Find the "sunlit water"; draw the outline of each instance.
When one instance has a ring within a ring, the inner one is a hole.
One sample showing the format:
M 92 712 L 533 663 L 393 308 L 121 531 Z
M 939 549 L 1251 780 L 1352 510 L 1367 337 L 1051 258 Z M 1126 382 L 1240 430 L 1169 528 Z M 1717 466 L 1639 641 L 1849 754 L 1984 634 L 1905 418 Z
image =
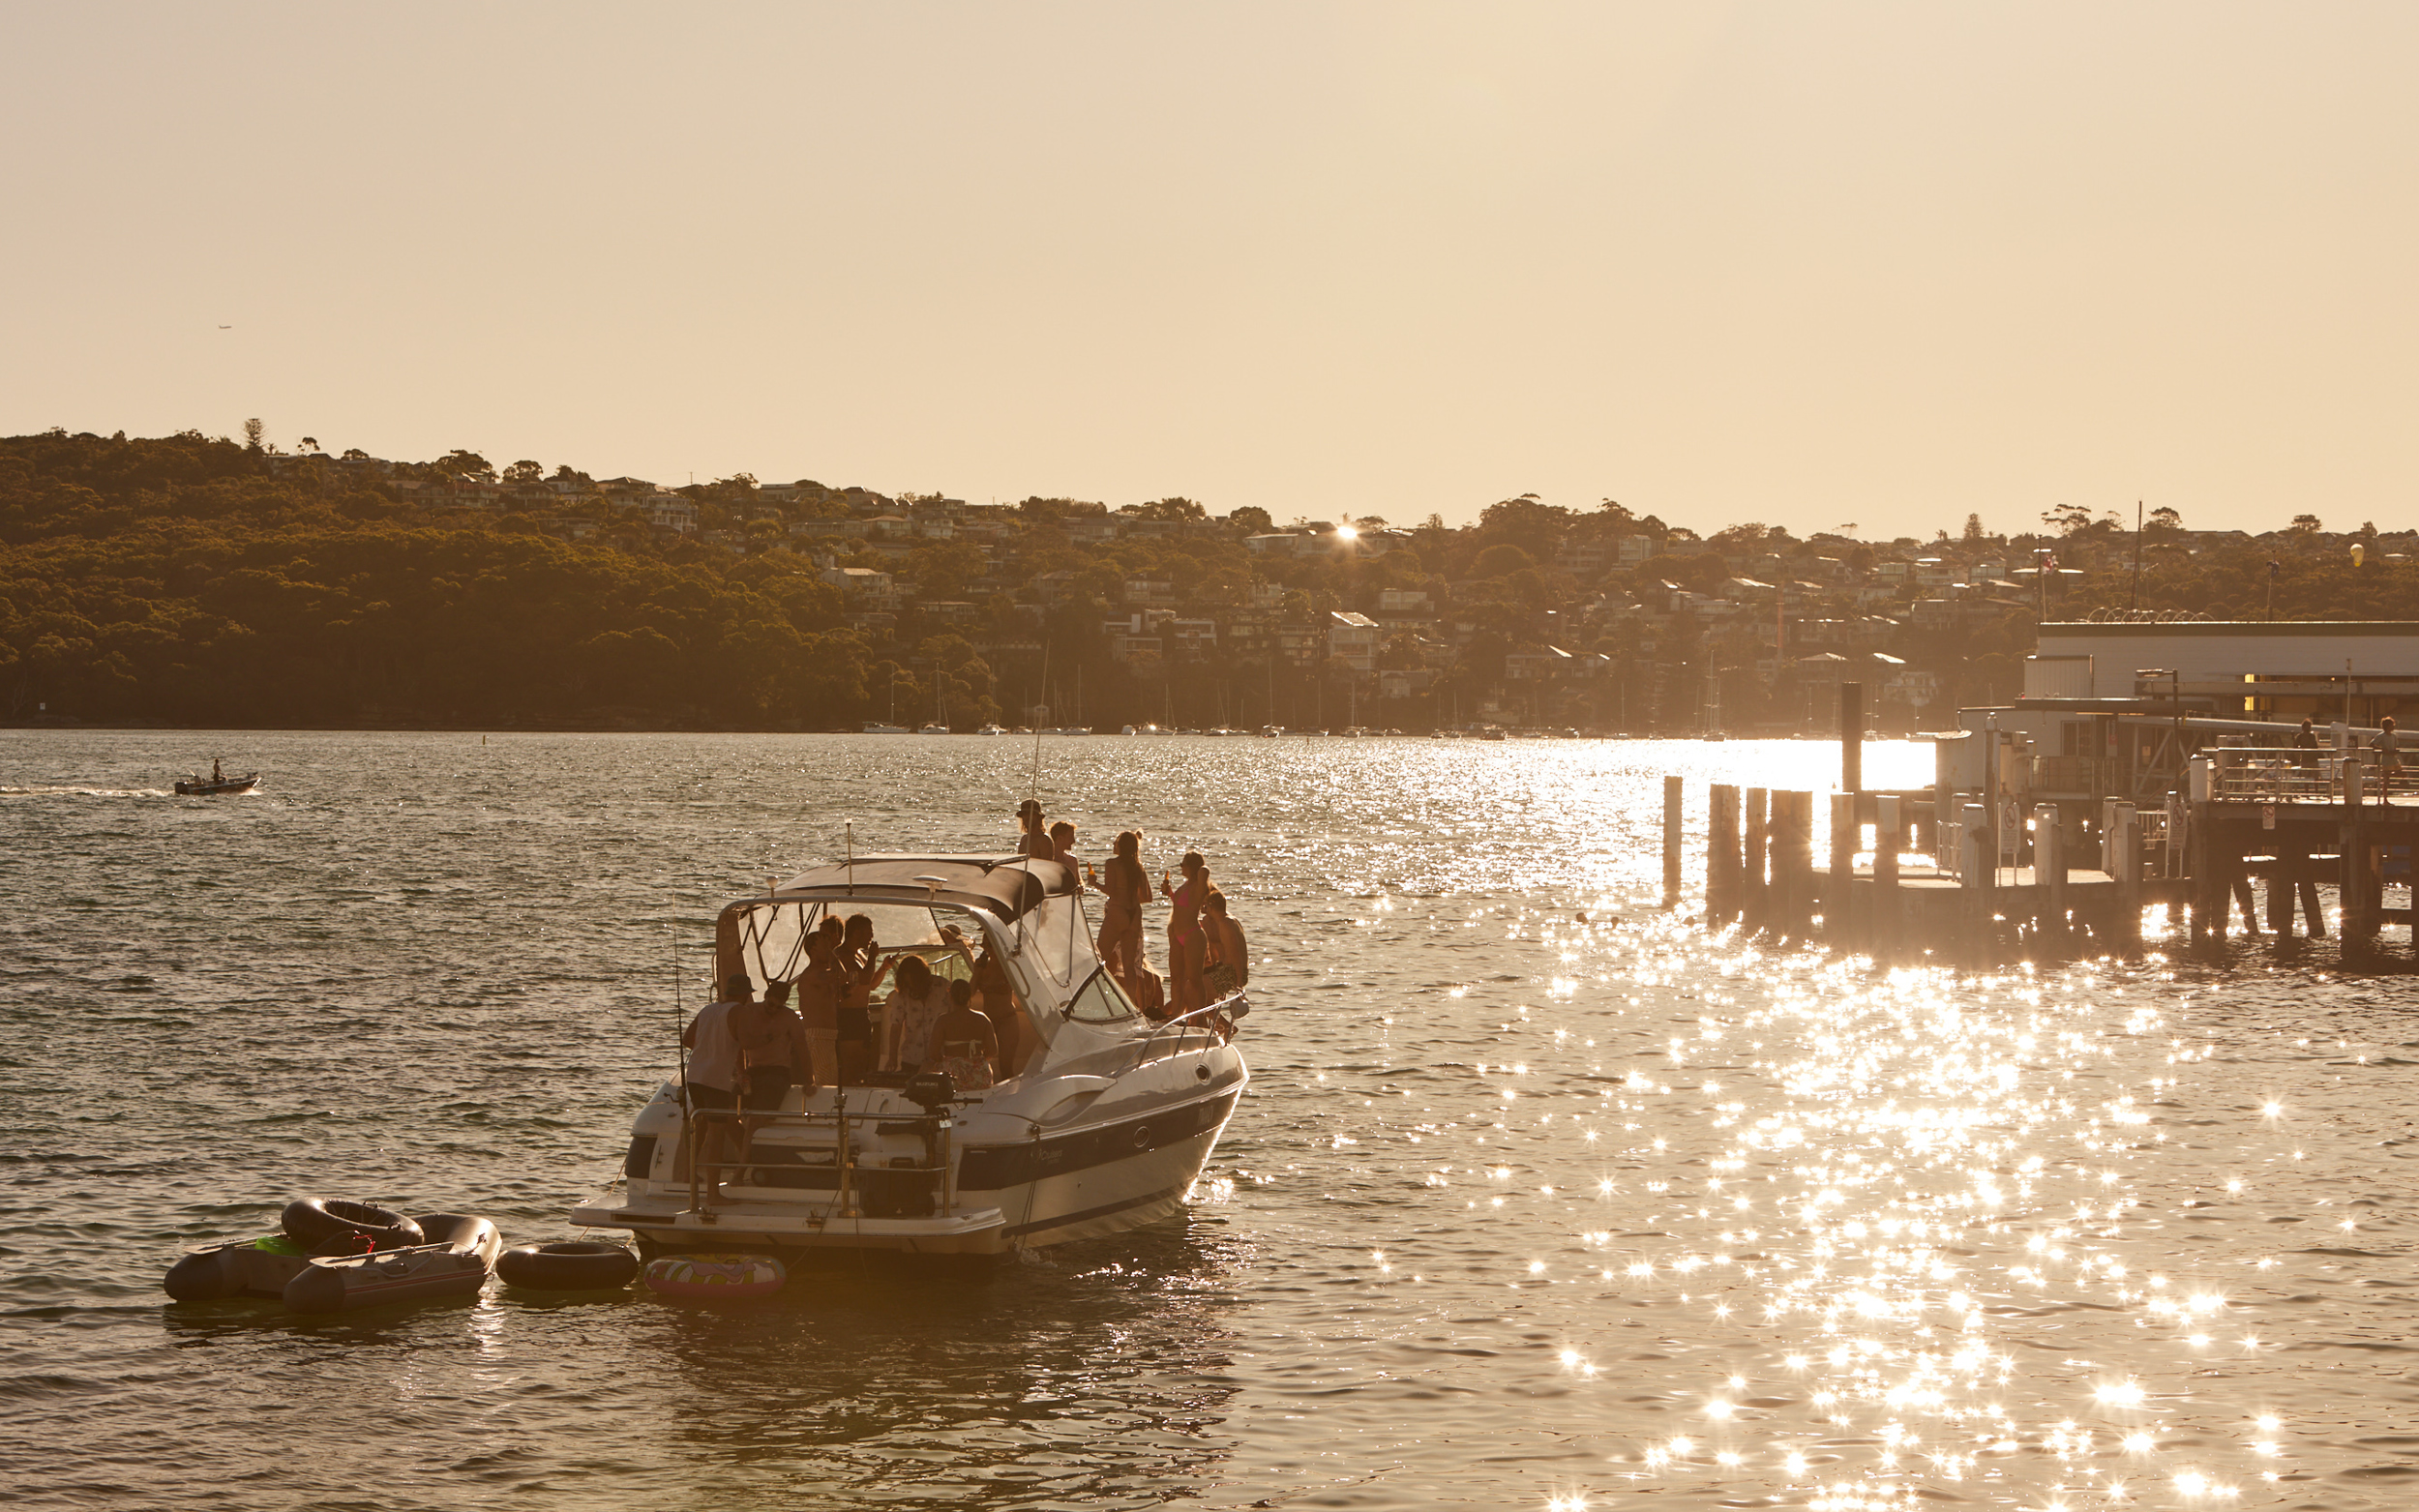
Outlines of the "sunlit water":
M 307 1319 L 257 1304 L 168 1305 L 157 1281 L 181 1245 L 268 1230 L 287 1197 L 314 1193 L 491 1214 L 515 1242 L 566 1236 L 561 1211 L 612 1173 L 634 1108 L 667 1067 L 680 1000 L 695 1006 L 711 911 L 730 897 L 842 847 L 996 846 L 1035 760 L 1030 743 L 941 738 L 17 734 L 0 743 L 0 1488 L 18 1506 L 408 1506 L 1390 1507 L 2398 1507 L 2419 1503 L 2419 1265 L 2409 1252 L 2411 993 L 2243 953 L 2225 968 L 2103 963 L 1978 978 L 1756 949 L 1657 912 L 1660 776 L 1686 773 L 1697 825 L 1707 779 L 1813 787 L 1835 769 L 1821 745 L 1070 739 L 1041 752 L 1042 796 L 1084 827 L 1083 851 L 1138 823 L 1154 868 L 1198 845 L 1235 902 L 1259 962 L 1246 1041 L 1257 1078 L 1186 1219 L 1138 1235 L 1033 1256 L 979 1283 L 865 1270 L 815 1277 L 755 1305 L 518 1298 Z M 216 754 L 268 777 L 252 798 L 178 800 L 167 780 Z M 1868 751 L 1868 781 L 1923 782 L 1923 747 Z

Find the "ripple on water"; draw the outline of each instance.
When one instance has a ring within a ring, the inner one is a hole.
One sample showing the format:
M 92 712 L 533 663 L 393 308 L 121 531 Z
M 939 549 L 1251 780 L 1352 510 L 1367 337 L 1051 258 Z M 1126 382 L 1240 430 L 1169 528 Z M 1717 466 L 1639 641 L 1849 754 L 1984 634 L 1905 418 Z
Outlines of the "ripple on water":
M 245 736 L 272 783 L 242 803 L 159 799 L 153 776 L 192 765 L 184 736 L 0 734 L 20 906 L 0 917 L 1 1429 L 46 1447 L 42 1473 L 0 1468 L 21 1504 L 390 1505 L 399 1475 L 433 1504 L 1150 1506 L 1180 1497 L 1222 1506 L 2394 1507 L 2408 1503 L 2418 1267 L 2404 1215 L 2415 1130 L 2399 1081 L 2418 1054 L 2401 994 L 2255 958 L 2218 973 L 2154 960 L 1970 976 L 1759 950 L 1658 913 L 1656 830 L 1664 770 L 1819 783 L 1820 746 L 1091 740 L 1047 750 L 1044 799 L 1093 839 L 1140 821 L 1154 859 L 1199 845 L 1253 935 L 1256 1081 L 1186 1223 L 1013 1262 L 980 1286 L 870 1266 L 819 1275 L 745 1309 L 493 1295 L 459 1306 L 309 1319 L 245 1304 L 163 1305 L 157 1277 L 181 1244 L 266 1231 L 298 1193 L 493 1213 L 516 1240 L 560 1237 L 563 1206 L 612 1176 L 630 1116 L 670 1063 L 675 939 L 691 1006 L 718 903 L 841 846 L 996 845 L 1032 757 L 1010 743 L 777 737 Z M 1924 781 L 1924 749 L 1877 749 L 1876 781 Z

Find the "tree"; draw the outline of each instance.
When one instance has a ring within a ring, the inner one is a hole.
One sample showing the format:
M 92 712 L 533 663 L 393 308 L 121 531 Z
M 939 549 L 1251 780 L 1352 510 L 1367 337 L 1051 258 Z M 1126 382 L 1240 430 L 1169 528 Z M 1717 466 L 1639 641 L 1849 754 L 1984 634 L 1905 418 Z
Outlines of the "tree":
M 1969 544 L 1980 544 L 1987 539 L 1986 528 L 1978 513 L 1969 513 L 1962 533 L 1962 540 Z
M 907 556 L 906 573 L 929 598 L 952 601 L 964 599 L 971 582 L 983 575 L 986 565 L 982 549 L 970 543 L 951 540 L 925 542 L 914 547 Z
M 321 449 L 320 444 L 315 437 L 306 436 L 300 438 L 297 444 L 299 452 L 314 453 Z
M 365 461 L 370 460 L 369 455 L 363 449 L 355 447 L 345 449 L 342 456 L 342 460 L 349 461 Z
M 2322 528 L 2322 523 L 2319 518 L 2312 514 L 2304 513 L 2291 518 L 2290 528 L 2296 532 L 2307 535 L 2318 533 Z
M 1225 518 L 1231 522 L 1248 533 L 1265 534 L 1274 531 L 1274 522 L 1267 510 L 1257 506 L 1243 506 L 1233 511 Z
M 265 448 L 263 439 L 265 430 L 264 423 L 256 417 L 245 421 L 242 428 L 248 450 L 256 453 L 260 452 Z
M 2179 533 L 2182 527 L 2180 512 L 2170 506 L 2164 506 L 2147 514 L 2144 529 L 2144 534 L 2164 536 Z
M 524 459 L 512 463 L 502 472 L 502 481 L 507 484 L 520 485 L 538 483 L 544 478 L 544 469 L 536 460 Z
M 464 476 L 476 481 L 494 482 L 496 475 L 494 467 L 477 453 L 463 449 L 454 449 L 431 465 L 443 474 Z
M 1518 571 L 1534 569 L 1536 560 L 1518 546 L 1506 543 L 1488 547 L 1479 552 L 1470 566 L 1471 577 L 1483 579 L 1506 577 Z
M 1141 504 L 1125 506 L 1119 513 L 1138 518 L 1158 520 L 1195 520 L 1208 519 L 1207 512 L 1199 503 L 1180 496 L 1172 496 Z
M 2063 535 L 2074 536 L 2088 528 L 2092 522 L 2091 511 L 2080 505 L 2059 504 L 2042 516 L 2043 520 Z

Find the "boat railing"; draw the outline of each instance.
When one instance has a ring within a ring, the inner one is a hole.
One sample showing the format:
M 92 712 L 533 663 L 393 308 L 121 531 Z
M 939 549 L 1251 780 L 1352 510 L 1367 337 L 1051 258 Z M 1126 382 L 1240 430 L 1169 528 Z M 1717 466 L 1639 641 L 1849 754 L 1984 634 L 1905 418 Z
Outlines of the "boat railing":
M 1188 1027 L 1203 1029 L 1209 1042 L 1205 1049 L 1230 1044 L 1236 1035 L 1235 1022 L 1249 1012 L 1247 990 L 1239 990 L 1208 1005 L 1155 1023 L 1144 1038 L 1143 1049 L 1147 1056 L 1150 1047 L 1166 1031 L 1176 1030 L 1179 1036 L 1178 1052 L 1182 1052 L 1182 1041 Z

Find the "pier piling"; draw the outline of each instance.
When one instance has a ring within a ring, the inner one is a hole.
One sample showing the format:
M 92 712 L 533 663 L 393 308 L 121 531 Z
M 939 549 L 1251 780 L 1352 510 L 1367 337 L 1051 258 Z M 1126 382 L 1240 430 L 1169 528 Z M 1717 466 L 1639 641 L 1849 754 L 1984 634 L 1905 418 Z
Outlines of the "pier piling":
M 1734 785 L 1714 785 L 1709 791 L 1706 886 L 1708 927 L 1720 928 L 1740 920 L 1742 869 L 1740 819 L 1740 788 Z
M 1684 781 L 1680 776 L 1671 775 L 1664 778 L 1663 810 L 1663 906 L 1667 910 L 1677 907 L 1681 897 L 1683 878 L 1682 851 L 1684 829 L 1683 821 Z
M 1767 872 L 1769 851 L 1768 803 L 1769 789 L 1751 786 L 1744 791 L 1744 833 L 1741 921 L 1748 933 L 1758 933 L 1769 926 L 1770 888 Z
M 1824 944 L 1834 951 L 1869 953 L 1876 962 L 1923 956 L 1986 969 L 2006 963 L 2010 949 L 2052 959 L 2083 946 L 2132 955 L 2141 950 L 2144 907 L 2160 904 L 2187 944 L 2225 940 L 2239 906 L 2248 936 L 2293 940 L 2296 911 L 2313 941 L 2331 934 L 2317 883 L 2334 880 L 2340 904 L 2339 947 L 2345 969 L 2377 970 L 2380 931 L 2419 923 L 2419 909 L 2387 902 L 2386 888 L 2406 886 L 2399 859 L 2419 840 L 2419 805 L 2390 803 L 2376 793 L 2376 776 L 2348 761 L 2315 779 L 2289 762 L 2237 748 L 2224 759 L 2195 758 L 2187 790 L 2157 797 L 2158 809 L 2105 796 L 2083 810 L 2072 796 L 2020 809 L 2013 792 L 1994 802 L 1939 788 L 1821 794 L 1829 827 L 1820 869 L 1813 851 L 1815 792 L 1712 785 L 1707 798 L 1703 919 L 1711 930 L 1737 925 L 1775 941 Z M 1687 893 L 1684 783 L 1665 780 L 1664 897 L 1674 907 Z M 1918 838 L 1932 830 L 1928 857 Z

